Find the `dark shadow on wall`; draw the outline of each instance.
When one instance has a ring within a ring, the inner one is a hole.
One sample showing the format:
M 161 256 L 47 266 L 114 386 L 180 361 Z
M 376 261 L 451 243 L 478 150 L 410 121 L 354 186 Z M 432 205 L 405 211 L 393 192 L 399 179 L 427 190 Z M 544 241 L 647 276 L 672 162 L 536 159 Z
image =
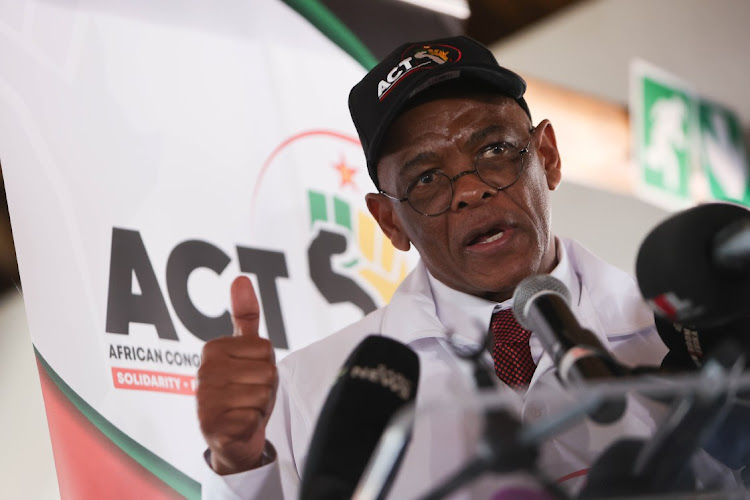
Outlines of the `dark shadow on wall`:
M 2 174 L 2 165 L 0 160 L 0 294 L 2 294 L 16 288 L 20 289 L 20 279 L 13 238 L 7 201 L 6 191 Z
M 341 0 L 321 0 L 321 2 L 353 32 L 378 60 L 382 59 L 396 46 L 407 41 L 432 39 L 465 34 L 462 20 L 453 17 L 397 0 L 371 0 L 363 1 Z

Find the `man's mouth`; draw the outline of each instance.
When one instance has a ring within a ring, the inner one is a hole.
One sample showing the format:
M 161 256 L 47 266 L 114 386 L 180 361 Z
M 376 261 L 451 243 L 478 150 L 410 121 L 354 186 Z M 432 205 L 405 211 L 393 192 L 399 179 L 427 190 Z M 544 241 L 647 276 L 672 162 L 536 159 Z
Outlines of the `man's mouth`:
M 483 245 L 491 243 L 496 241 L 502 238 L 505 232 L 504 230 L 499 230 L 495 229 L 482 234 L 478 235 L 469 242 L 469 246 L 478 245 Z

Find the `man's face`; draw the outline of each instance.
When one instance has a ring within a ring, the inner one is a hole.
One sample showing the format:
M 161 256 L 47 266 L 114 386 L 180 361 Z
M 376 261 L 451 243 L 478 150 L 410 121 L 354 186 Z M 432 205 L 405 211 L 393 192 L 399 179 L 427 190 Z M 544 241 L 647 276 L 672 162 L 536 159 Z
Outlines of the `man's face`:
M 522 150 L 529 142 L 529 152 L 522 157 L 525 168 L 517 182 L 505 190 L 498 191 L 486 184 L 475 174 L 465 175 L 453 182 L 453 198 L 449 209 L 438 217 L 418 214 L 407 202 L 400 203 L 378 194 L 367 194 L 368 207 L 396 248 L 407 251 L 410 243 L 416 247 L 431 274 L 445 284 L 457 290 L 498 301 L 510 298 L 517 283 L 529 275 L 550 271 L 556 263 L 554 243 L 550 231 L 549 191 L 560 183 L 560 164 L 551 124 L 545 120 L 531 134 L 529 118 L 514 100 L 494 94 L 453 92 L 435 95 L 431 100 L 415 105 L 400 115 L 390 128 L 384 140 L 378 170 L 381 189 L 400 198 L 405 196 L 408 183 L 422 172 L 437 168 L 450 177 L 473 168 L 477 156 L 495 143 L 507 142 Z

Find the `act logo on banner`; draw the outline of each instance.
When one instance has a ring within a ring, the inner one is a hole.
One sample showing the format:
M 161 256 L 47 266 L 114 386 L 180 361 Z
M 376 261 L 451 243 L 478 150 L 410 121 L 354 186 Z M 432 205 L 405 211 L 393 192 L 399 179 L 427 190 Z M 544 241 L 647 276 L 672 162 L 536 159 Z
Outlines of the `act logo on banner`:
M 247 225 L 252 243 L 235 244 L 238 272 L 253 275 L 262 309 L 262 320 L 267 336 L 278 350 L 292 350 L 331 333 L 386 304 L 406 274 L 416 255 L 397 252 L 364 206 L 364 194 L 372 187 L 357 138 L 331 130 L 312 130 L 294 134 L 275 147 L 259 170 L 249 202 L 251 215 Z M 213 314 L 205 311 L 200 295 L 191 293 L 191 275 L 209 272 L 218 277 L 231 274 L 230 264 L 235 257 L 207 240 L 188 240 L 177 243 L 166 258 L 166 287 L 160 287 L 157 270 L 139 230 L 113 227 L 105 330 L 109 335 L 108 355 L 114 388 L 191 395 L 195 389 L 194 371 L 200 364 L 199 342 L 231 334 L 231 315 L 227 308 Z M 330 307 L 339 307 L 338 315 L 330 315 Z
M 373 190 L 373 184 L 368 175 L 360 143 L 356 137 L 333 130 L 307 130 L 295 134 L 281 141 L 264 162 L 254 187 L 251 203 L 250 238 L 275 248 L 284 249 L 284 260 L 288 265 L 286 281 L 281 285 L 288 303 L 279 304 L 279 320 L 273 324 L 267 322 L 268 336 L 277 348 L 294 349 L 336 331 L 387 303 L 399 284 L 416 261 L 416 252 L 403 253 L 396 250 L 384 235 L 367 209 L 364 199 L 366 193 Z M 269 309 L 261 284 L 261 302 L 268 322 L 275 312 Z M 309 332 L 313 324 L 318 332 Z M 292 303 L 295 313 L 289 312 Z M 326 310 L 326 319 L 320 314 Z

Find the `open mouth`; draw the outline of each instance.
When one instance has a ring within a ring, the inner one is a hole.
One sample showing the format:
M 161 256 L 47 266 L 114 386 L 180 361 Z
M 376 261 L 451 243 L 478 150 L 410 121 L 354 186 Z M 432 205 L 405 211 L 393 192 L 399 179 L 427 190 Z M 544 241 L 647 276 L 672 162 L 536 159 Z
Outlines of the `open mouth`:
M 489 231 L 480 234 L 476 236 L 470 240 L 468 246 L 483 245 L 491 243 L 500 240 L 503 236 L 505 232 L 503 229 L 498 229 L 496 228 Z

